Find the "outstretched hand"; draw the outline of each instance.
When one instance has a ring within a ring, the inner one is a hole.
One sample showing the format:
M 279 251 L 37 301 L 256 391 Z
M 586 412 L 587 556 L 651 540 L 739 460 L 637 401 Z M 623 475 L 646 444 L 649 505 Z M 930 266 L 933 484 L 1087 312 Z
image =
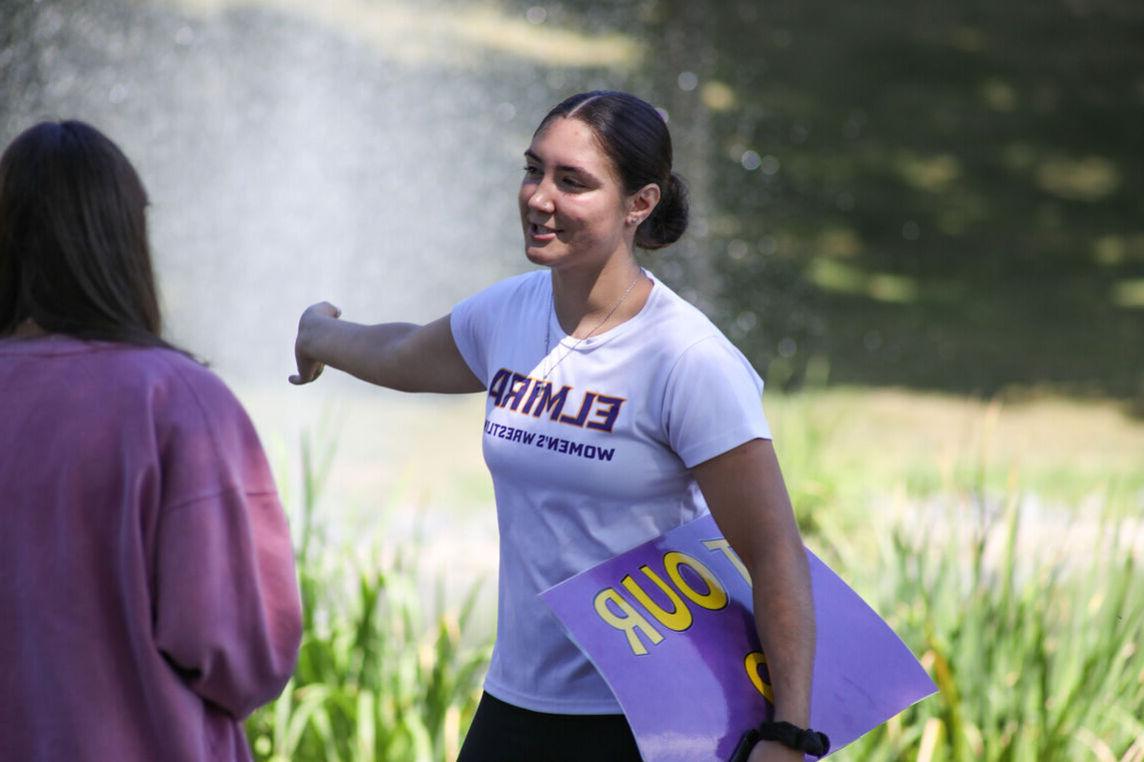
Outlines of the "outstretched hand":
M 312 382 L 320 376 L 325 364 L 314 357 L 311 351 L 312 339 L 318 325 L 321 321 L 332 318 L 337 320 L 341 315 L 341 310 L 328 302 L 319 302 L 309 307 L 301 314 L 295 344 L 295 354 L 297 373 L 289 377 L 289 383 L 296 385 L 302 385 Z

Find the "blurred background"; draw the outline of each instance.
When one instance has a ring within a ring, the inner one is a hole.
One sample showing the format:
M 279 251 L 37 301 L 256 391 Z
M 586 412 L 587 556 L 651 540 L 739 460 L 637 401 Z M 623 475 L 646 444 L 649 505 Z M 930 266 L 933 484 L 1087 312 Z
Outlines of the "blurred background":
M 777 388 L 812 383 L 880 385 L 991 395 L 1016 385 L 1138 402 L 1144 398 L 1144 21 L 1139 4 L 1122 0 L 1073 0 L 1048 3 L 901 3 L 869 9 L 826 0 L 747 2 L 482 3 L 379 0 L 3 0 L 0 4 L 0 136 L 6 141 L 38 118 L 79 116 L 120 140 L 142 171 L 152 193 L 154 233 L 173 333 L 226 371 L 260 378 L 281 353 L 298 306 L 328 294 L 363 316 L 436 317 L 471 290 L 523 267 L 513 199 L 520 154 L 546 108 L 571 93 L 596 86 L 633 90 L 664 109 L 676 138 L 679 166 L 695 190 L 697 215 L 687 240 L 647 263 L 711 311 Z M 237 329 L 258 342 L 219 340 Z
M 628 0 L 606 3 L 365 0 L 0 0 L 0 143 L 42 118 L 83 118 L 110 134 L 136 163 L 150 192 L 153 241 L 170 337 L 209 361 L 247 404 L 271 453 L 301 536 L 311 608 L 326 612 L 311 623 L 297 686 L 251 730 L 259 758 L 448 759 L 467 723 L 491 633 L 496 541 L 489 483 L 480 459 L 481 399 L 407 398 L 330 374 L 305 390 L 287 387 L 296 319 L 306 304 L 328 298 L 359 322 L 432 320 L 472 291 L 525 268 L 515 201 L 522 154 L 542 114 L 570 93 L 596 88 L 629 89 L 657 105 L 668 120 L 695 209 L 686 238 L 643 263 L 714 318 L 768 380 L 768 413 L 806 538 L 891 621 L 939 681 L 943 693 L 870 737 L 852 759 L 1144 759 L 1144 682 L 1140 515 L 1144 508 L 1144 4 L 1130 0 L 908 2 Z M 1108 616 L 1108 639 L 1060 647 L 1059 638 Z M 1079 556 L 1090 560 L 1062 602 L 1045 595 Z M 375 616 L 379 606 L 401 608 L 410 624 L 390 632 Z M 1122 675 L 1099 689 L 1089 674 Z M 999 622 L 1020 635 L 998 641 Z M 345 596 L 346 574 L 362 584 Z

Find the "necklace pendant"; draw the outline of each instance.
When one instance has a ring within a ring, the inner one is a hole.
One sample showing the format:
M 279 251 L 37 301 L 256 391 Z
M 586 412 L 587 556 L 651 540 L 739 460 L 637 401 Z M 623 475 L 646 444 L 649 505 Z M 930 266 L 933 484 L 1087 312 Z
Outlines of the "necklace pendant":
M 626 288 L 620 298 L 599 323 L 582 338 L 578 339 L 555 363 L 551 364 L 541 379 L 546 381 L 556 367 L 578 348 L 583 344 L 590 345 L 590 338 L 608 322 L 623 303 L 643 275 L 642 267 L 637 275 Z M 550 308 L 546 323 L 545 354 L 545 363 L 549 360 L 551 340 L 551 322 L 555 316 L 554 293 L 550 292 Z

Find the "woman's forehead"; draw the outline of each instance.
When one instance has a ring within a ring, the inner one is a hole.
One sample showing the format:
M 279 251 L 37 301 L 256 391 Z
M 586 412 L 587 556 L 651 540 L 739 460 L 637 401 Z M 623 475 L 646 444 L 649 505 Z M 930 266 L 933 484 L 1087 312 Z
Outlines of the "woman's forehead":
M 574 166 L 598 173 L 614 174 L 612 163 L 602 149 L 592 128 L 581 120 L 562 117 L 556 117 L 534 136 L 528 151 L 547 164 L 561 166 Z

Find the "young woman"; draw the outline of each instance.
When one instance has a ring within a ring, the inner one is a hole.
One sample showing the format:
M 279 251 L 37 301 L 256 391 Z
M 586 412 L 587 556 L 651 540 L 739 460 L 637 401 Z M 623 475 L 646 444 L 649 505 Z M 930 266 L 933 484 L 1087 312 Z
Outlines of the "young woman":
M 805 557 L 760 404 L 762 380 L 710 321 L 638 265 L 633 250 L 659 248 L 677 240 L 687 227 L 687 192 L 671 169 L 672 151 L 667 127 L 652 106 L 627 93 L 593 92 L 570 97 L 545 116 L 527 149 L 519 202 L 526 257 L 544 268 L 502 281 L 460 303 L 450 315 L 423 326 L 399 323 L 360 325 L 340 320 L 338 308 L 323 302 L 302 314 L 296 345 L 297 383 L 312 381 L 327 364 L 378 385 L 406 391 L 488 392 L 484 452 L 494 483 L 501 539 L 497 641 L 482 700 L 460 756 L 463 762 L 534 760 L 639 760 L 633 737 L 604 681 L 535 596 L 544 589 L 709 510 L 755 579 L 767 580 L 754 588 L 759 635 L 768 657 L 778 719 L 806 727 L 814 645 L 813 607 Z M 770 741 L 753 749 L 751 762 L 803 759 L 802 754 Z M 566 448 L 528 447 L 502 434 L 510 429 L 571 444 Z
M 236 399 L 212 373 L 160 338 L 160 321 L 145 226 L 146 193 L 129 161 L 108 138 L 81 122 L 42 123 L 17 136 L 0 161 L 0 550 L 0 760 L 232 762 L 251 759 L 241 722 L 253 709 L 277 695 L 293 671 L 301 634 L 300 605 L 288 528 L 256 432 Z

